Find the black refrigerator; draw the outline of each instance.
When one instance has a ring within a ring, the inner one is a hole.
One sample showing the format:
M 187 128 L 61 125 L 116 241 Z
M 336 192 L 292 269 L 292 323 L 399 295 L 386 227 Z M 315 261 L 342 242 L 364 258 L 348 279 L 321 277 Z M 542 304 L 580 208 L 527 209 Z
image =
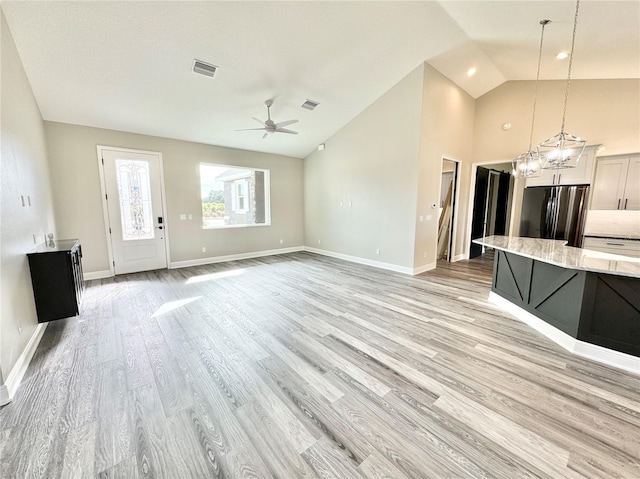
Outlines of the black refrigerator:
M 525 237 L 566 240 L 568 246 L 581 247 L 583 238 L 584 223 L 586 215 L 589 185 L 568 185 L 566 186 L 555 186 L 527 187 L 524 191 L 519 236 Z

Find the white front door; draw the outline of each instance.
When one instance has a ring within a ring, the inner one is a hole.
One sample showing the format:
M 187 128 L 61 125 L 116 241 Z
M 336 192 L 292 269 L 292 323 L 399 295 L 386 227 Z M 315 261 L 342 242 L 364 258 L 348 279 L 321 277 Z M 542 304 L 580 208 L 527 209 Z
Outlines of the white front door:
M 167 268 L 165 230 L 162 190 L 161 157 L 159 153 L 153 153 L 101 148 L 101 160 L 103 165 L 109 228 L 115 274 L 121 274 Z

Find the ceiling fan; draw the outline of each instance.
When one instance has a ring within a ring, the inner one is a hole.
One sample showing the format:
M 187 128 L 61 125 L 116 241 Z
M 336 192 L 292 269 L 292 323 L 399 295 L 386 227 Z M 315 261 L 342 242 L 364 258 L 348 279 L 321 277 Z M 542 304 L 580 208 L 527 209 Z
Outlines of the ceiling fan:
M 252 119 L 262 124 L 264 126 L 261 128 L 254 128 L 235 130 L 239 131 L 264 130 L 265 132 L 262 138 L 264 139 L 269 135 L 275 133 L 285 133 L 297 135 L 299 133 L 282 127 L 284 127 L 298 122 L 299 120 L 292 120 L 276 123 L 270 118 L 270 108 L 274 102 L 270 99 L 264 102 L 268 112 L 268 117 L 266 121 L 259 120 L 258 118 L 252 117 Z

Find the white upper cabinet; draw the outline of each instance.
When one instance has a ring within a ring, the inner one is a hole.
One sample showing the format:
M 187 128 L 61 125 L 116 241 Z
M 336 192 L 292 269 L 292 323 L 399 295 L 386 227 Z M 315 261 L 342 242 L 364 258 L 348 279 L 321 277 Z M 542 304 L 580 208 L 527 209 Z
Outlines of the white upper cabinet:
M 595 210 L 640 210 L 640 154 L 635 154 L 598 158 L 590 209 Z
M 552 169 L 543 169 L 540 177 L 526 179 L 526 187 L 537 186 L 575 185 L 578 184 L 591 184 L 592 177 L 595 164 L 595 156 L 600 145 L 593 145 L 585 148 L 582 156 L 576 168 Z

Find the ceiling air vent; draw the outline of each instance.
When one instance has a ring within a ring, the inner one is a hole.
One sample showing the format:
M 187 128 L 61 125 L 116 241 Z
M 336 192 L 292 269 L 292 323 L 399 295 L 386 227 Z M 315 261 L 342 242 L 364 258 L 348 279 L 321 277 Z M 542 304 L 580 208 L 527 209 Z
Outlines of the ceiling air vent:
M 307 99 L 301 106 L 306 109 L 310 110 L 314 110 L 319 104 L 320 103 Z
M 218 67 L 196 59 L 194 59 L 193 66 L 192 68 L 193 72 L 201 74 L 210 77 L 214 77 Z

